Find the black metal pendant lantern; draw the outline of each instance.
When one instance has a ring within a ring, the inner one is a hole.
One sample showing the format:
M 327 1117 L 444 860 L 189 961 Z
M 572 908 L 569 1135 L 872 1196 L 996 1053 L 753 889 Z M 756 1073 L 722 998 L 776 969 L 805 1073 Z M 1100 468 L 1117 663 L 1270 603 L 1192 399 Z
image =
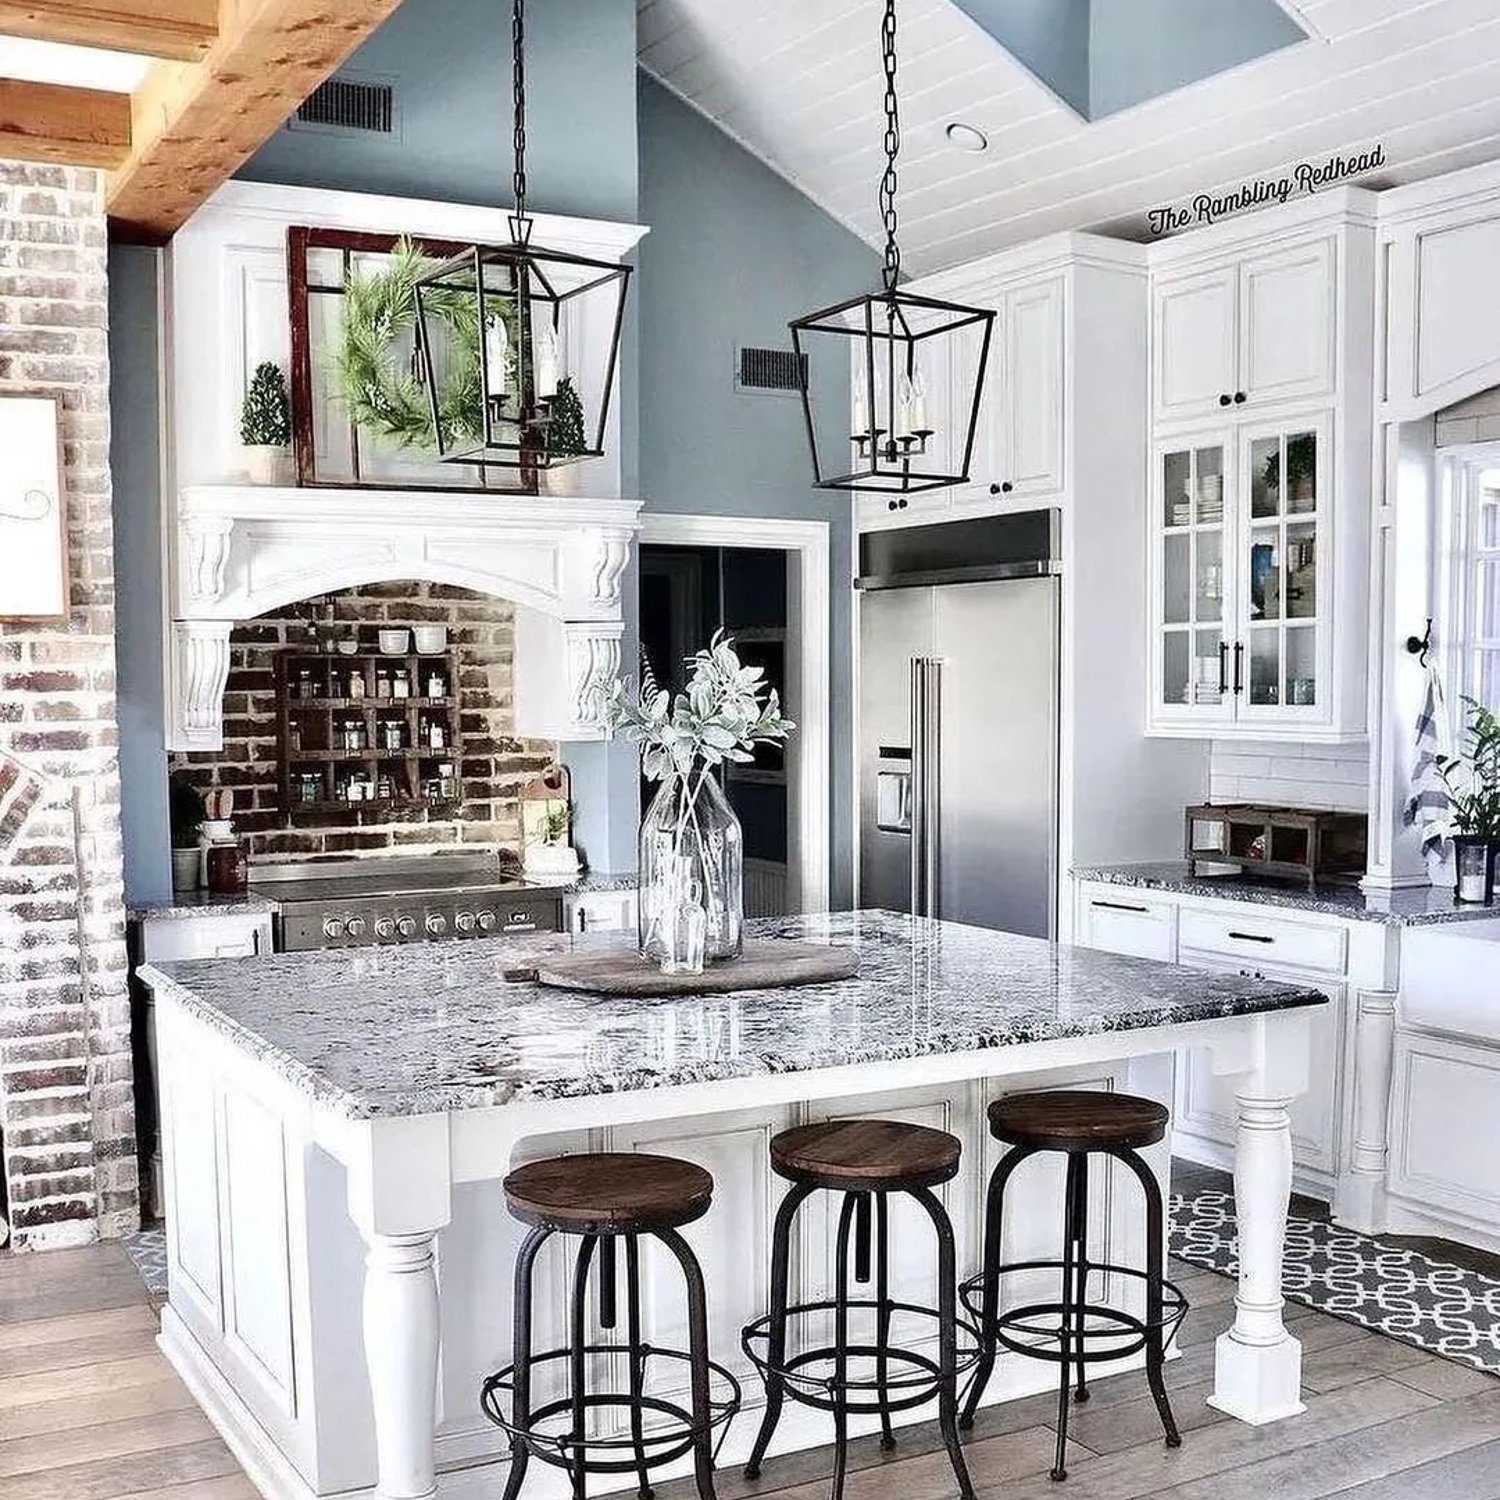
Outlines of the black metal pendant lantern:
M 965 483 L 968 478 L 995 312 L 899 291 L 901 268 L 895 201 L 900 140 L 896 89 L 895 0 L 885 0 L 881 37 L 885 84 L 885 169 L 878 194 L 886 235 L 882 288 L 790 322 L 817 488 L 903 494 Z
M 603 455 L 608 412 L 615 379 L 630 266 L 532 245 L 532 220 L 527 213 L 524 0 L 513 0 L 514 158 L 514 210 L 509 219 L 511 242 L 503 245 L 474 244 L 419 276 L 414 287 L 417 316 L 417 371 L 427 388 L 438 455 L 446 461 L 536 470 Z

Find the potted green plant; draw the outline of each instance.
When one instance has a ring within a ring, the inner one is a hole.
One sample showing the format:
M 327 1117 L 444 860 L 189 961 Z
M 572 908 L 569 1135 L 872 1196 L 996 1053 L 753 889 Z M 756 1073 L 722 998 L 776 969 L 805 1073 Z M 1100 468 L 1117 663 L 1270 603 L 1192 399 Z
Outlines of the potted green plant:
M 1316 500 L 1316 439 L 1313 433 L 1301 433 L 1289 438 L 1285 443 L 1287 492 L 1291 509 L 1305 510 L 1312 509 Z M 1263 473 L 1263 481 L 1267 490 L 1273 493 L 1279 491 L 1281 479 L 1281 460 L 1279 448 L 1266 458 Z
M 243 401 L 240 429 L 246 468 L 252 483 L 275 486 L 285 481 L 286 460 L 292 436 L 289 400 L 282 372 L 275 363 L 266 360 L 257 366 Z
M 1438 767 L 1449 796 L 1449 825 L 1455 860 L 1455 895 L 1462 902 L 1492 903 L 1496 857 L 1500 849 L 1500 717 L 1474 698 L 1464 698 L 1466 716 L 1462 749 L 1457 756 L 1438 756 Z
M 639 690 L 633 701 L 623 681 L 615 681 L 606 706 L 606 722 L 642 746 L 642 775 L 661 785 L 644 816 L 639 839 L 639 943 L 641 954 L 667 972 L 700 973 L 706 962 L 736 957 L 742 950 L 743 844 L 741 828 L 716 776 L 725 762 L 751 763 L 757 745 L 783 741 L 796 726 L 781 714 L 777 692 L 764 683 L 762 668 L 742 666 L 729 637 L 719 630 L 708 647 L 693 657 L 687 690 L 673 697 L 643 669 Z
M 547 881 L 572 880 L 577 878 L 580 868 L 577 852 L 571 845 L 571 805 L 566 799 L 548 800 L 526 839 L 523 854 L 523 869 L 527 877 Z
M 588 449 L 584 411 L 581 397 L 571 376 L 564 375 L 559 380 L 554 394 L 550 400 L 550 420 L 547 427 L 547 448 L 552 459 L 575 457 Z M 568 492 L 567 465 L 554 468 L 550 467 L 541 471 L 541 482 L 544 493 L 557 494 Z

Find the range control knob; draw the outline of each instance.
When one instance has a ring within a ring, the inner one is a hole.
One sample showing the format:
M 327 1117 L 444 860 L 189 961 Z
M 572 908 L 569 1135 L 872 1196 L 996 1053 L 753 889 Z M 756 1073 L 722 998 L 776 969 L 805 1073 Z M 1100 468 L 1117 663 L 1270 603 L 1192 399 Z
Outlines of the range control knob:
M 365 919 L 359 916 L 351 916 L 345 924 L 345 932 L 348 937 L 357 939 L 364 935 L 367 925 Z
M 397 919 L 396 928 L 400 938 L 411 938 L 416 934 L 417 926 L 415 919 L 409 916 L 402 916 Z
M 496 923 L 496 917 L 494 912 L 489 910 L 482 910 L 477 914 L 476 921 L 478 930 L 483 933 L 488 933 L 494 930 Z
M 390 916 L 383 916 L 376 919 L 374 931 L 377 937 L 381 939 L 387 940 L 393 937 L 395 933 L 395 922 Z
M 343 922 L 333 917 L 324 918 L 322 929 L 324 937 L 330 940 L 336 940 L 343 936 L 345 930 Z
M 456 930 L 461 933 L 468 934 L 474 931 L 476 923 L 474 914 L 467 911 L 459 911 L 454 918 Z
M 431 913 L 425 919 L 425 929 L 428 934 L 435 937 L 440 936 L 447 931 L 447 922 L 445 917 L 438 913 Z

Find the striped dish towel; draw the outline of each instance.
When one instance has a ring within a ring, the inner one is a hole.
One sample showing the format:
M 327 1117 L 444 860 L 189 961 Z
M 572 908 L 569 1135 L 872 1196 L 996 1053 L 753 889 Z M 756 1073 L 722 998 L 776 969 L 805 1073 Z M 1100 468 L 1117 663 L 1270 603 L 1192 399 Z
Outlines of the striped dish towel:
M 1440 678 L 1435 666 L 1428 666 L 1422 706 L 1417 719 L 1411 775 L 1411 793 L 1403 809 L 1403 820 L 1406 826 L 1420 829 L 1424 856 L 1438 852 L 1445 839 L 1450 803 L 1448 791 L 1439 771 L 1439 757 L 1447 753 L 1450 741 L 1446 708 Z

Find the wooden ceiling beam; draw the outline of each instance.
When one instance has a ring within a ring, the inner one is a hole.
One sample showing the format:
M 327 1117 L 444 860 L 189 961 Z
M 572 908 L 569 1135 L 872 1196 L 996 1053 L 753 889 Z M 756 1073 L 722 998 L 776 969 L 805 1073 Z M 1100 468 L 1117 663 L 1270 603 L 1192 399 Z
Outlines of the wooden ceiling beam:
M 128 156 L 131 138 L 131 106 L 127 95 L 51 84 L 0 78 L 0 156 L 25 160 L 57 162 L 112 169 L 118 167 Z
M 202 58 L 216 38 L 219 0 L 0 0 L 0 34 L 53 42 L 106 48 L 158 58 L 188 61 Z
M 400 0 L 221 0 L 220 33 L 200 63 L 158 63 L 132 100 L 133 142 L 129 156 L 113 175 L 108 196 L 109 212 L 118 234 L 151 241 L 165 241 L 224 181 L 228 179 L 400 4 Z

